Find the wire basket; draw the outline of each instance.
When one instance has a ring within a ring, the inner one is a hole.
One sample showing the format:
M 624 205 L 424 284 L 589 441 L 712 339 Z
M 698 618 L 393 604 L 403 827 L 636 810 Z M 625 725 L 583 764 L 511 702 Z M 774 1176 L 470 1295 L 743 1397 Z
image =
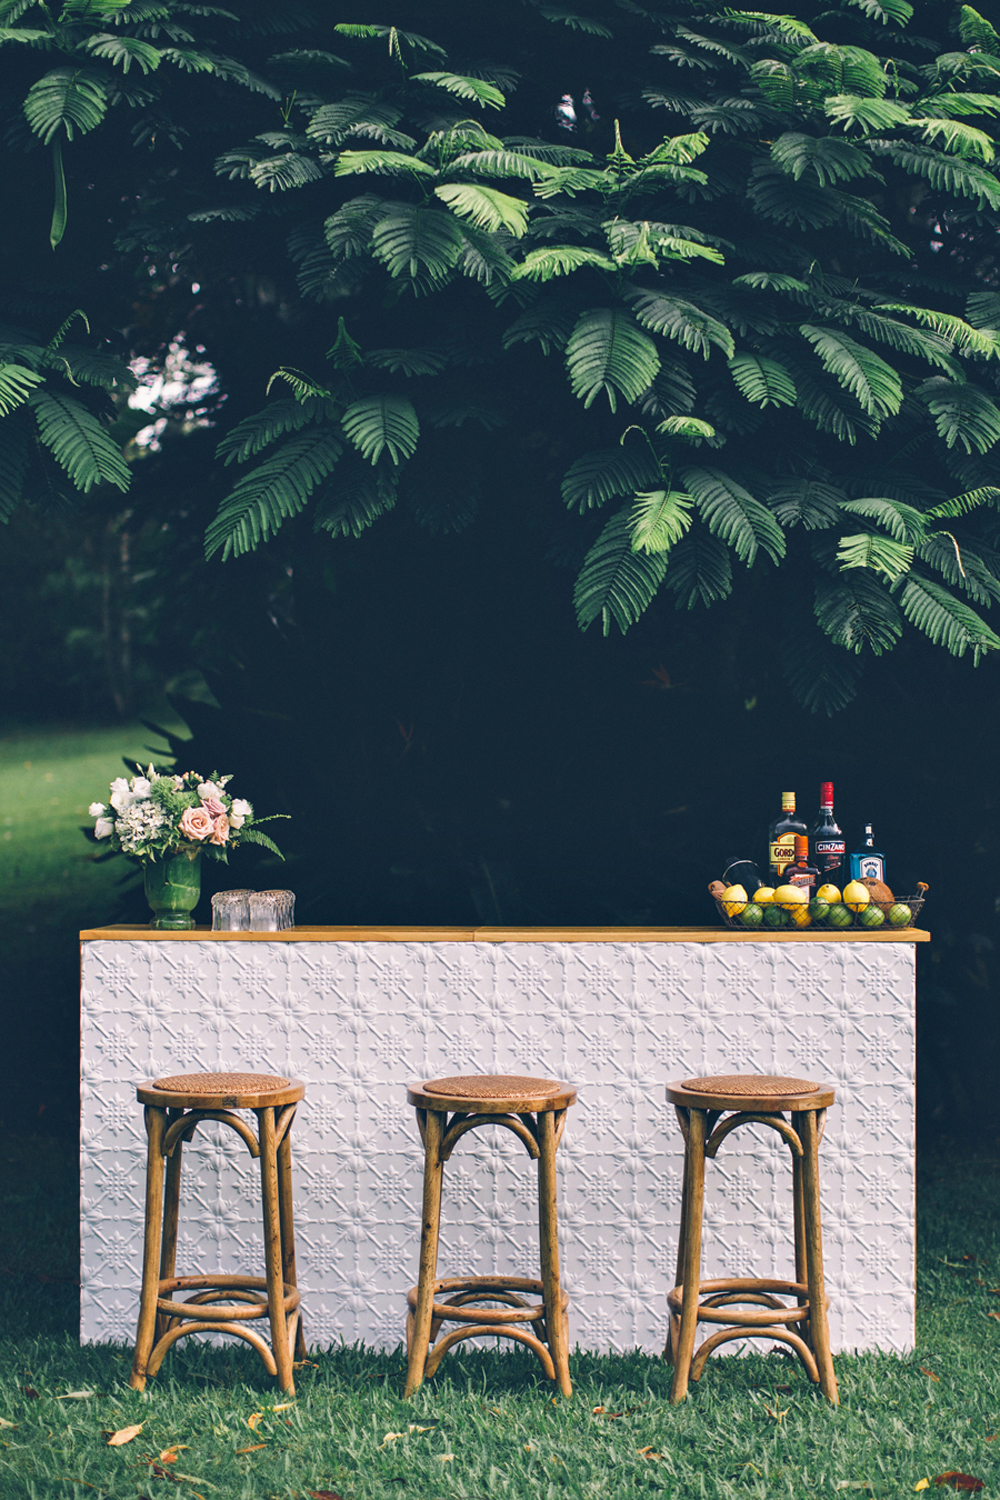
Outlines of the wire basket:
M 820 911 L 815 900 L 808 903 L 756 903 L 751 900 L 745 903 L 716 899 L 717 910 L 727 926 L 743 930 L 763 933 L 812 929 L 835 931 L 902 931 L 915 926 L 926 900 L 925 893 L 897 898 L 892 901 L 870 901 L 867 906 L 855 911 L 841 903 L 830 904 L 823 902 L 827 912 Z M 771 916 L 770 912 L 781 912 L 781 917 Z

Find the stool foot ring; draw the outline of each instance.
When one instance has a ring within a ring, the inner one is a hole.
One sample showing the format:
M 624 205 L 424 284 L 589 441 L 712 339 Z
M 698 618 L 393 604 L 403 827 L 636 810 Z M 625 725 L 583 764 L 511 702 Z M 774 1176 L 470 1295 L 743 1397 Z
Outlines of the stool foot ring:
M 689 1378 L 695 1382 L 699 1379 L 709 1356 L 722 1344 L 736 1339 L 768 1338 L 788 1345 L 800 1359 L 811 1383 L 823 1384 L 815 1355 L 808 1341 L 810 1310 L 808 1300 L 790 1308 L 778 1300 L 776 1293 L 803 1299 L 807 1296 L 807 1286 L 800 1282 L 753 1278 L 719 1278 L 699 1283 L 696 1322 L 725 1325 L 705 1338 L 694 1353 L 690 1363 Z M 672 1356 L 679 1342 L 684 1289 L 681 1284 L 668 1293 L 670 1320 L 668 1351 Z M 762 1311 L 725 1311 L 737 1303 L 748 1303 L 763 1307 Z M 791 1324 L 800 1324 L 800 1332 L 792 1332 Z
M 544 1302 L 529 1305 L 519 1294 L 525 1292 L 542 1296 L 544 1288 L 541 1280 L 517 1277 L 489 1276 L 442 1279 L 434 1282 L 430 1342 L 423 1373 L 428 1379 L 435 1373 L 445 1353 L 456 1344 L 471 1337 L 492 1335 L 523 1343 L 536 1355 L 548 1380 L 556 1380 L 558 1376 L 550 1349 L 536 1333 L 517 1325 L 532 1324 L 539 1333 L 546 1334 Z M 418 1287 L 412 1287 L 407 1294 L 407 1350 L 412 1349 Z M 436 1342 L 438 1332 L 444 1322 L 459 1322 L 465 1326 L 455 1329 Z M 505 1303 L 505 1308 L 487 1308 L 467 1305 L 485 1300 Z M 560 1291 L 560 1311 L 564 1321 L 569 1303 L 568 1293 Z M 436 1300 L 441 1293 L 451 1293 L 444 1302 Z
M 270 1318 L 265 1278 L 219 1273 L 215 1275 L 172 1277 L 160 1281 L 155 1305 L 162 1327 L 143 1367 L 137 1355 L 129 1382 L 133 1389 L 144 1390 L 146 1379 L 156 1377 L 167 1351 L 181 1338 L 192 1333 L 225 1333 L 241 1338 L 255 1348 L 270 1376 L 277 1376 L 278 1368 L 272 1348 L 260 1333 L 246 1326 L 249 1321 Z M 282 1284 L 282 1311 L 289 1349 L 296 1345 L 300 1328 L 300 1294 L 296 1286 Z M 182 1301 L 175 1300 L 171 1294 L 178 1291 L 194 1291 L 195 1295 Z M 231 1306 L 232 1302 L 249 1304 L 245 1306 Z

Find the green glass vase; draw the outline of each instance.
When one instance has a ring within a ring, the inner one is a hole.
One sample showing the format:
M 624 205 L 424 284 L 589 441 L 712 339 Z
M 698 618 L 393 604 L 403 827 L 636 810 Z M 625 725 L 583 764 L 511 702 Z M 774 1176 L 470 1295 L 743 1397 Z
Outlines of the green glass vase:
M 144 865 L 145 893 L 153 914 L 149 926 L 161 930 L 189 930 L 195 925 L 192 913 L 199 900 L 201 891 L 201 849 L 171 853 Z

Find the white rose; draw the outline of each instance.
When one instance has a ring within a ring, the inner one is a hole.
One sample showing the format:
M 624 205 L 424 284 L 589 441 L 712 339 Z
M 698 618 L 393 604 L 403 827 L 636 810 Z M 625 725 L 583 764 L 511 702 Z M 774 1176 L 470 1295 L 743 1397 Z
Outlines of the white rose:
M 97 839 L 103 839 L 111 836 L 114 829 L 114 820 L 104 817 L 99 817 L 96 823 L 94 832 Z
M 151 785 L 149 780 L 143 777 L 135 777 L 132 782 L 132 789 L 134 800 L 145 799 L 151 797 Z
M 93 802 L 89 808 L 89 816 L 96 818 L 102 817 L 106 811 L 106 804 L 99 802 Z
M 249 802 L 243 799 L 234 799 L 232 805 L 229 816 L 231 828 L 238 831 L 242 826 L 246 818 L 252 816 L 253 811 L 252 806 Z
M 199 797 L 202 801 L 208 801 L 211 797 L 221 801 L 221 788 L 211 781 L 206 781 L 199 784 L 196 789 Z
M 127 780 L 122 776 L 111 783 L 110 789 L 111 793 L 110 802 L 112 807 L 119 812 L 125 811 L 131 804 L 133 800 L 133 796 Z

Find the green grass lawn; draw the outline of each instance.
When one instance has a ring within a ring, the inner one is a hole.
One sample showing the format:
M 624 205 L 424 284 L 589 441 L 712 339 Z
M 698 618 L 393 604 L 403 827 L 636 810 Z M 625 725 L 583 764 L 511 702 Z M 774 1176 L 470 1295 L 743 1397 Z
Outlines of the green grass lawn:
M 669 1407 L 669 1369 L 653 1357 L 575 1355 L 573 1400 L 556 1397 L 529 1356 L 484 1350 L 453 1354 L 410 1404 L 402 1402 L 403 1357 L 353 1348 L 314 1353 L 296 1373 L 297 1397 L 290 1405 L 277 1393 L 253 1354 L 238 1348 L 213 1349 L 193 1338 L 170 1354 L 160 1376 L 142 1396 L 128 1390 L 129 1350 L 76 1344 L 74 1158 L 60 1141 L 7 1137 L 0 1144 L 0 1496 L 34 1500 L 183 1495 L 210 1500 L 296 1500 L 326 1491 L 350 1500 L 504 1500 L 665 1496 L 683 1500 L 787 1500 L 914 1496 L 924 1479 L 930 1495 L 951 1493 L 933 1480 L 951 1470 L 981 1479 L 984 1498 L 1000 1493 L 1000 1171 L 995 1158 L 974 1163 L 944 1156 L 926 1166 L 920 1190 L 918 1348 L 912 1356 L 836 1357 L 842 1405 L 831 1409 L 790 1358 L 776 1354 L 714 1359 L 683 1407 Z M 109 1448 L 109 1433 L 142 1425 L 132 1442 Z
M 87 813 L 90 802 L 107 799 L 110 780 L 124 773 L 123 754 L 149 760 L 157 738 L 139 724 L 97 729 L 52 728 L 8 733 L 0 738 L 0 931 L 3 935 L 4 1019 L 6 1045 L 19 1064 L 0 1108 L 0 1117 L 9 1125 L 28 1119 L 71 1130 L 77 1112 L 76 1083 L 78 1021 L 78 930 L 116 920 L 124 910 L 124 893 L 138 878 L 124 859 L 95 864 L 96 848 L 81 835 L 80 826 L 93 824 Z

